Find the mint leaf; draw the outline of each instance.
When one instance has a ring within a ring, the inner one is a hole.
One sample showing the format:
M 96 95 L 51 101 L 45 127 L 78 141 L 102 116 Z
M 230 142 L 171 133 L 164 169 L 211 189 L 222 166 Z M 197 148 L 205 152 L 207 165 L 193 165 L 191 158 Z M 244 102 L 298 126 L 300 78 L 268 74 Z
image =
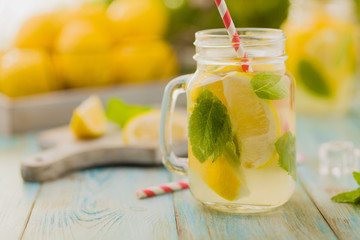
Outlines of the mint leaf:
M 358 172 L 354 171 L 353 174 L 353 176 L 355 180 L 358 184 L 359 186 L 360 184 L 360 172 Z
M 238 166 L 241 164 L 240 158 L 240 154 L 239 147 L 237 143 L 237 139 L 236 136 L 234 136 L 232 141 L 229 141 L 226 145 L 223 153 L 226 159 L 230 160 L 233 165 Z
M 282 80 L 281 76 L 273 72 L 261 72 L 254 76 L 251 80 L 251 84 L 254 92 L 259 98 L 271 100 L 277 100 L 285 98 L 289 96 L 289 89 L 285 82 Z
M 198 98 L 189 121 L 189 138 L 193 154 L 201 162 L 205 162 L 210 156 L 212 161 L 214 161 L 221 156 L 227 143 L 232 140 L 232 135 L 231 124 L 227 109 L 217 97 L 213 93 L 208 90 L 204 90 Z
M 315 94 L 322 97 L 329 97 L 331 96 L 331 92 L 329 87 L 326 81 L 323 76 L 314 65 L 312 65 L 310 61 L 305 60 L 301 60 L 299 63 L 298 69 L 300 77 L 300 79 L 305 87 L 310 91 Z
M 331 200 L 332 200 L 339 203 L 350 203 L 359 204 L 360 202 L 360 188 L 356 189 L 357 190 L 341 193 L 331 198 Z
M 279 163 L 280 167 L 287 171 L 289 175 L 291 175 L 295 181 L 296 179 L 296 147 L 295 143 L 296 139 L 294 135 L 290 132 L 286 132 L 283 136 L 279 138 L 275 144 L 277 152 L 279 155 Z
M 110 98 L 107 105 L 106 114 L 107 118 L 112 121 L 118 124 L 122 127 L 124 127 L 129 120 L 135 116 L 145 112 L 151 110 L 151 107 L 147 106 L 133 105 L 128 105 L 124 102 L 117 98 Z
M 357 189 L 353 191 L 352 191 L 341 193 L 331 198 L 331 200 L 332 200 L 339 203 L 347 203 L 360 204 L 360 188 Z M 353 176 L 356 182 L 360 185 L 360 172 L 353 171 Z

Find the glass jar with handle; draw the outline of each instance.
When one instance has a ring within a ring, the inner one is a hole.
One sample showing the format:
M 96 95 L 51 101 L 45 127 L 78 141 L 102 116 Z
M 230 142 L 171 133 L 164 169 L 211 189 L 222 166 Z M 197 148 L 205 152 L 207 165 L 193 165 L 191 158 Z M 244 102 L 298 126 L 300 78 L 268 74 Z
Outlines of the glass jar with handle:
M 166 87 L 163 99 L 160 132 L 160 146 L 163 154 L 165 166 L 171 171 L 188 175 L 192 195 L 203 204 L 216 209 L 233 213 L 247 213 L 268 211 L 287 202 L 295 189 L 296 170 L 295 157 L 295 124 L 294 101 L 294 83 L 292 77 L 286 71 L 285 37 L 283 31 L 274 29 L 240 28 L 238 30 L 242 44 L 247 54 L 246 60 L 237 56 L 232 43 L 225 29 L 204 30 L 196 33 L 196 53 L 194 58 L 197 62 L 197 71 L 192 75 L 181 76 L 171 81 Z M 182 93 L 186 93 L 188 122 L 188 159 L 179 158 L 173 153 L 170 128 L 171 118 L 177 96 Z M 245 66 L 251 66 L 249 72 Z

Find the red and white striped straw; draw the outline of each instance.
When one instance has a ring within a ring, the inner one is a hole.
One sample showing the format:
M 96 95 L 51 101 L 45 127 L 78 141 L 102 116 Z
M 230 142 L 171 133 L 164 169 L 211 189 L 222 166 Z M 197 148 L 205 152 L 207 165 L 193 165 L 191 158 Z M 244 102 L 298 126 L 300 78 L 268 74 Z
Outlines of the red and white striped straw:
M 165 184 L 157 186 L 155 186 L 144 189 L 141 190 L 136 193 L 136 197 L 140 199 L 151 197 L 164 194 L 173 192 L 189 188 L 188 180 L 186 178 L 185 180 L 172 182 Z
M 245 58 L 244 62 L 248 61 L 246 60 L 247 56 L 246 53 L 243 47 L 236 29 L 226 4 L 224 0 L 215 0 L 218 9 L 223 21 L 229 35 L 232 36 L 232 40 L 231 38 L 232 43 L 236 43 L 233 46 L 239 57 L 241 57 Z M 244 72 L 248 72 L 248 71 L 252 72 L 252 70 L 251 66 L 245 64 L 241 66 Z

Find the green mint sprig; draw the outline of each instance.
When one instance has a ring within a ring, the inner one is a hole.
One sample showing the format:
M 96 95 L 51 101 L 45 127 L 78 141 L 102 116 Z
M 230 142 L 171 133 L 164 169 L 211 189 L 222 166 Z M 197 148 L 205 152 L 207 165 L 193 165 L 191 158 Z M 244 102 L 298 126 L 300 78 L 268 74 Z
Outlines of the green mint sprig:
M 256 75 L 252 78 L 250 83 L 251 83 L 254 93 L 260 98 L 270 100 L 279 100 L 288 97 L 290 93 L 289 92 L 289 88 L 286 84 L 282 79 L 281 76 L 273 72 L 261 72 Z
M 275 144 L 276 149 L 279 155 L 279 163 L 280 167 L 287 171 L 290 176 L 295 180 L 296 180 L 296 143 L 295 145 L 296 140 L 295 136 L 289 131 L 289 132 L 284 133 L 284 135 L 279 138 Z
M 213 163 L 217 159 L 224 153 L 228 157 L 234 160 L 234 162 L 239 163 L 239 151 L 235 138 L 233 137 L 231 124 L 229 115 L 228 115 L 226 106 L 214 94 L 208 90 L 204 90 L 198 98 L 189 121 L 189 138 L 193 154 L 201 163 L 205 161 L 210 157 Z
M 360 204 L 360 187 L 355 190 L 347 192 L 341 193 L 332 197 L 331 200 L 332 200 L 338 203 L 345 203 Z M 353 175 L 353 176 L 356 182 L 360 185 L 360 172 L 355 172 L 354 170 Z
M 148 106 L 133 105 L 129 105 L 117 98 L 110 98 L 108 102 L 106 111 L 106 115 L 109 120 L 114 122 L 118 124 L 122 127 L 124 127 L 129 120 L 137 115 L 151 110 L 152 108 Z

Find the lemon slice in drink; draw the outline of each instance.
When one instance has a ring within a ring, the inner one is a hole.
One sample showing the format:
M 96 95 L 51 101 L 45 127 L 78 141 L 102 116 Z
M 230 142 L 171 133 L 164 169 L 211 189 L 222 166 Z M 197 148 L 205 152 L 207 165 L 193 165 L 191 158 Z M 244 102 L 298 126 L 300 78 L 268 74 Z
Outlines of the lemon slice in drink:
M 243 167 L 259 169 L 263 168 L 270 164 L 277 156 L 275 147 L 275 143 L 280 136 L 280 123 L 275 109 L 270 101 L 258 98 L 254 92 L 250 83 L 251 78 L 247 73 L 233 72 L 225 76 L 223 80 L 224 92 L 227 102 L 233 129 L 237 136 L 241 151 L 241 163 Z
M 221 80 L 221 76 L 218 75 L 213 73 L 208 72 L 204 72 L 199 74 L 194 77 L 195 81 L 191 86 L 190 95 L 190 100 L 195 103 L 202 92 L 206 89 L 210 91 L 214 94 L 224 103 L 225 99 L 223 95 L 223 88 Z
M 126 125 L 123 130 L 123 136 L 122 134 L 124 144 L 133 145 L 158 145 L 160 122 L 160 118 L 161 112 L 158 110 L 153 110 L 148 112 L 138 115 L 131 119 Z M 178 112 L 174 112 L 172 119 L 172 138 L 174 141 L 181 140 L 186 140 L 187 136 L 187 120 L 186 115 L 182 114 Z
M 344 26 L 334 26 L 331 28 L 326 28 L 319 30 L 313 34 L 313 36 L 305 45 L 305 52 L 313 61 L 309 62 L 314 65 L 314 68 L 318 70 L 320 74 L 324 76 L 325 83 L 330 88 L 331 92 L 337 93 L 339 88 L 347 79 L 351 79 L 354 71 L 354 63 L 356 63 L 356 41 L 353 36 L 353 32 L 350 26 L 342 25 Z
M 78 138 L 91 138 L 98 137 L 104 134 L 106 129 L 106 119 L 103 107 L 100 99 L 96 96 L 91 96 L 83 102 L 74 110 L 70 125 L 73 132 Z
M 189 146 L 189 157 L 190 161 L 189 163 L 189 167 L 192 171 L 197 173 L 206 184 L 212 190 L 221 197 L 229 201 L 235 200 L 239 194 L 240 188 L 242 184 L 239 175 L 239 168 L 236 168 L 233 166 L 222 156 L 212 162 L 210 158 L 205 161 L 206 162 L 201 163 L 194 157 L 191 151 L 191 146 Z

